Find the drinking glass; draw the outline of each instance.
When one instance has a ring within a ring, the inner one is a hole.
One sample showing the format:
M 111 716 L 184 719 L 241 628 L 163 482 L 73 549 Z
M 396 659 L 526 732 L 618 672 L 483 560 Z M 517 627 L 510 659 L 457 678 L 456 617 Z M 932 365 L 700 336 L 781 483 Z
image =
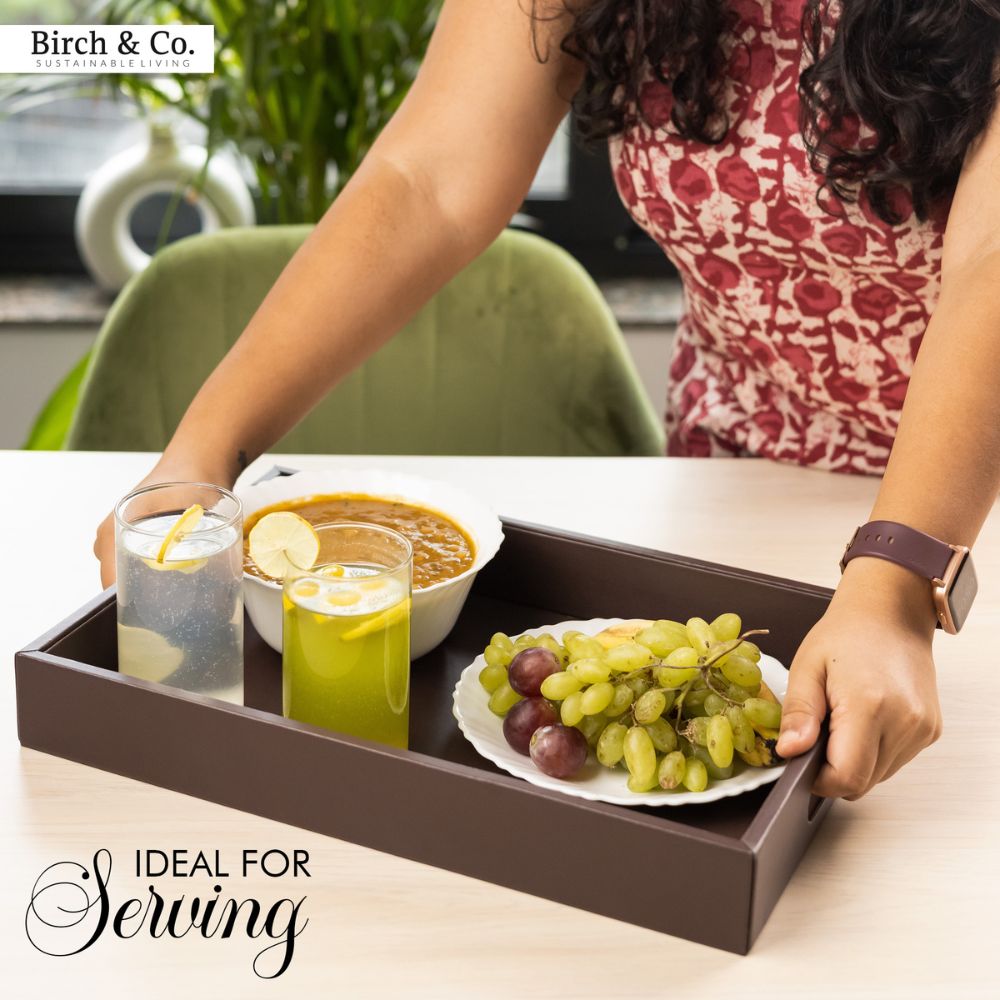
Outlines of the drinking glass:
M 236 496 L 221 487 L 200 483 L 171 483 L 141 488 L 122 499 L 115 508 L 119 672 L 243 705 L 244 696 L 242 568 L 242 506 Z M 196 512 L 185 519 L 185 529 L 167 538 L 178 519 L 195 504 L 203 508 L 199 518 Z
M 345 522 L 317 526 L 321 549 L 313 567 L 292 567 L 283 584 L 283 710 L 285 717 L 405 749 L 408 742 L 410 656 L 409 652 L 412 556 L 411 543 L 399 533 L 377 525 Z

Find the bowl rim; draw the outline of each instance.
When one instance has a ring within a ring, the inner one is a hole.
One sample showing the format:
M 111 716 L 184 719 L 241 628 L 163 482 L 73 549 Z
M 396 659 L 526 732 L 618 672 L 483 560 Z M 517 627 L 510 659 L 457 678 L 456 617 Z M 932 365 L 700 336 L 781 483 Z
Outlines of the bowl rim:
M 387 468 L 366 467 L 359 469 L 304 469 L 291 475 L 244 486 L 242 492 L 238 486 L 233 491 L 243 503 L 244 520 L 264 507 L 273 505 L 269 503 L 251 508 L 245 497 L 245 492 L 276 482 L 288 483 L 301 476 L 322 475 L 339 472 L 362 479 L 366 477 L 390 477 L 406 482 L 431 484 L 435 488 L 458 494 L 471 506 L 478 507 L 491 529 L 488 539 L 473 538 L 476 551 L 473 564 L 461 573 L 422 588 L 413 588 L 413 593 L 423 595 L 443 590 L 475 575 L 494 558 L 504 539 L 503 521 L 491 506 L 475 494 L 450 482 L 407 472 L 400 472 Z M 450 519 L 469 536 L 474 534 L 464 520 L 452 513 L 416 496 L 387 491 L 370 494 L 381 499 L 398 500 L 433 511 Z M 283 582 L 262 578 L 243 570 L 243 578 L 270 590 L 279 591 L 283 588 Z M 324 493 L 306 491 L 300 495 L 272 502 L 279 503 Z M 331 490 L 329 495 L 352 492 L 348 489 Z

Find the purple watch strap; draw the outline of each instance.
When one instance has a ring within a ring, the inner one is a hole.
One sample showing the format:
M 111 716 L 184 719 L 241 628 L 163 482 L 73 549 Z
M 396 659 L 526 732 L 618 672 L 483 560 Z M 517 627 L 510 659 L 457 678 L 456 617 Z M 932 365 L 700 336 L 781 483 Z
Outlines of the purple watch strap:
M 951 546 L 930 535 L 896 522 L 888 521 L 872 521 L 860 527 L 847 548 L 841 562 L 842 570 L 851 559 L 860 556 L 874 556 L 896 563 L 929 580 L 942 579 L 954 554 Z

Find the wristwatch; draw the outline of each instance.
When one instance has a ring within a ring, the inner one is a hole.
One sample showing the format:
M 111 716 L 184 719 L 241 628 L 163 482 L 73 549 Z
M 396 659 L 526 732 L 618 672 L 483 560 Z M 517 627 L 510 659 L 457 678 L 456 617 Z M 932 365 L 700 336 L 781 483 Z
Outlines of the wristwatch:
M 978 584 L 969 547 L 944 542 L 930 535 L 896 522 L 888 521 L 871 521 L 857 529 L 847 546 L 840 565 L 842 573 L 848 562 L 859 556 L 871 556 L 884 559 L 902 566 L 931 582 L 938 627 L 953 635 L 962 628 L 977 592 Z

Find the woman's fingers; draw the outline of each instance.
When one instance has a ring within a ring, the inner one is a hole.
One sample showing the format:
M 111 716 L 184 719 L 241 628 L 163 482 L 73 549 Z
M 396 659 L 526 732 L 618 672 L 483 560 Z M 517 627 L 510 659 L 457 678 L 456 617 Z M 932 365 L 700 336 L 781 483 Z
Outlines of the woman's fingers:
M 826 753 L 826 763 L 820 771 L 813 788 L 815 795 L 830 798 L 840 797 L 852 799 L 862 796 L 869 788 L 878 765 L 880 746 L 880 729 L 874 714 L 863 711 L 858 708 L 853 711 L 834 712 L 831 718 L 831 727 Z
M 827 711 L 825 687 L 826 671 L 823 658 L 800 651 L 793 662 L 790 672 L 788 690 L 783 700 L 781 730 L 777 748 L 778 754 L 783 757 L 794 757 L 814 746 Z
M 94 553 L 99 561 L 102 586 L 107 587 L 114 583 L 116 578 L 115 544 L 114 535 L 113 515 L 110 515 L 98 528 L 94 546 Z

